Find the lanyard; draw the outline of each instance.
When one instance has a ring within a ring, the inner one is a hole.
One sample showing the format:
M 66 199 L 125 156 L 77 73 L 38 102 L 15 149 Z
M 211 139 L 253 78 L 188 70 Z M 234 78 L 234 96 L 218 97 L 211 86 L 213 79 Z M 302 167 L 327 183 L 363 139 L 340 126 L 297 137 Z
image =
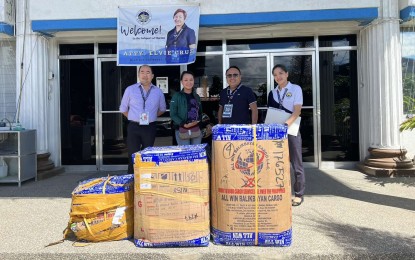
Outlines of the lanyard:
M 183 25 L 179 32 L 174 31 L 173 38 L 174 36 L 174 40 L 173 42 L 176 47 L 177 44 L 177 40 L 180 35 L 181 34 L 183 30 L 185 25 Z
M 144 91 L 142 85 L 140 85 L 139 88 L 140 89 L 143 101 L 143 110 L 145 110 L 145 108 L 146 100 L 148 99 L 150 92 L 152 88 L 152 86 L 150 86 L 150 89 L 148 91 L 146 96 L 144 95 Z
M 279 104 L 279 108 L 283 107 L 282 106 L 283 101 L 286 95 L 286 93 L 288 90 L 289 89 L 285 88 L 282 99 L 281 99 L 279 90 L 278 89 L 277 87 L 277 95 Z
M 230 86 L 227 91 L 228 100 L 228 104 L 230 104 L 232 99 L 233 99 L 234 96 L 237 91 L 240 87 L 242 85 L 239 85 L 235 90 L 231 91 L 230 88 Z

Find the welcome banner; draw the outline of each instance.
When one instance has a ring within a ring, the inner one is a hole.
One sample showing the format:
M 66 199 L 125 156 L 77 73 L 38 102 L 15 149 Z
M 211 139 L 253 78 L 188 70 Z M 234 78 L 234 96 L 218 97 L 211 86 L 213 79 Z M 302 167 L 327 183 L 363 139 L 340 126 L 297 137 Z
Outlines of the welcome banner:
M 154 65 L 175 65 L 192 63 L 195 61 L 198 38 L 200 11 L 199 6 L 178 6 L 147 6 L 119 7 L 117 26 L 117 64 L 121 66 L 137 66 L 145 64 Z

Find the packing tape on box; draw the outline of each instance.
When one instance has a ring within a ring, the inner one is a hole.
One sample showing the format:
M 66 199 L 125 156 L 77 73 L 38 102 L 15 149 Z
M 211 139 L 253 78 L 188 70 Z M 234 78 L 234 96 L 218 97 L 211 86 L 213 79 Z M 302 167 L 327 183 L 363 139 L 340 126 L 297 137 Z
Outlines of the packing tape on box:
M 164 165 L 161 167 L 155 165 L 155 163 L 144 162 L 138 162 L 136 167 L 139 167 L 139 177 L 135 182 L 135 190 L 141 194 L 150 194 L 173 198 L 173 199 L 198 203 L 209 203 L 209 195 L 197 195 L 178 193 L 173 193 L 161 192 L 157 190 L 150 189 L 142 189 L 144 183 L 148 188 L 154 184 L 165 185 L 176 187 L 180 187 L 197 190 L 205 191 L 209 191 L 209 183 L 207 182 L 198 183 L 182 182 L 168 180 L 152 179 L 150 175 L 153 173 L 161 173 L 177 171 L 177 165 Z M 202 172 L 208 170 L 208 165 L 205 163 L 193 164 L 191 170 L 196 172 L 198 171 Z
M 123 192 L 125 193 L 109 194 L 105 194 L 105 196 L 101 194 L 76 194 L 72 195 L 72 203 L 70 216 L 73 217 L 79 216 L 80 217 L 87 217 L 96 213 L 106 211 L 120 207 L 126 206 L 131 207 L 133 206 L 133 192 Z
M 258 208 L 259 210 L 258 195 L 258 185 L 256 181 L 255 188 L 255 245 L 258 245 L 258 227 L 259 223 L 258 222 L 259 216 Z M 257 136 L 256 125 L 253 125 L 253 134 L 254 140 L 253 138 L 254 151 L 254 155 L 256 155 L 258 154 L 257 149 Z M 257 156 L 254 156 L 254 174 L 255 180 L 258 180 L 258 169 L 257 164 L 258 166 L 257 160 Z
M 103 221 L 99 223 L 92 225 L 88 224 L 95 220 L 95 218 L 89 218 L 91 219 L 83 218 L 72 218 L 72 222 L 80 222 L 82 221 L 86 228 L 77 231 L 76 234 L 77 238 L 81 240 L 86 240 L 92 242 L 96 242 L 112 240 L 118 240 L 125 239 L 126 233 L 128 233 L 128 229 L 131 223 L 127 223 L 127 217 L 132 220 L 133 216 L 133 207 L 127 207 L 122 218 L 118 220 L 119 224 L 114 228 L 113 218 L 107 218 Z M 106 216 L 106 214 L 103 215 Z
M 125 239 L 128 234 L 132 234 L 133 227 L 132 222 L 134 213 L 133 202 L 133 191 L 131 190 L 125 192 L 110 194 L 105 194 L 106 186 L 113 176 L 109 176 L 103 185 L 102 194 L 77 194 L 78 192 L 92 187 L 102 182 L 102 178 L 96 179 L 92 179 L 91 181 L 78 186 L 72 193 L 72 199 L 70 217 L 68 225 L 63 234 L 63 239 L 59 241 L 51 243 L 45 247 L 62 243 L 71 233 L 75 234 L 71 227 L 73 225 L 77 226 L 81 224 L 82 228 L 77 228 L 76 233 L 77 240 L 86 240 L 90 242 L 94 242 L 116 240 Z M 114 216 L 113 212 L 117 212 L 118 209 L 123 209 L 114 224 L 114 217 L 109 217 L 108 216 L 110 212 Z M 111 183 L 112 186 L 122 186 L 126 184 L 119 184 Z
M 209 226 L 210 222 L 209 220 L 204 221 L 202 222 L 190 223 L 186 223 L 182 221 L 177 221 L 165 219 L 158 217 L 156 217 L 142 216 L 142 221 L 145 223 L 151 223 L 151 227 L 154 229 L 164 230 L 168 230 L 175 229 L 173 230 L 195 231 L 205 231 L 208 226 Z
M 92 242 L 115 240 L 125 239 L 128 232 L 129 227 L 131 230 L 132 223 L 127 223 L 127 219 L 131 221 L 133 218 L 133 194 L 132 190 L 127 192 L 114 194 L 73 194 L 72 199 L 72 204 L 69 223 L 75 223 L 82 222 L 85 228 L 81 229 L 76 232 L 76 237 L 81 240 L 86 240 Z M 107 213 L 126 206 L 125 212 L 118 221 L 120 224 L 114 226 L 113 218 L 108 218 Z M 91 225 L 91 223 L 97 220 L 97 215 L 101 213 L 105 216 L 102 222 Z M 65 234 L 65 239 L 71 230 L 70 227 Z
M 134 167 L 140 174 L 149 173 L 159 173 L 172 172 L 176 172 L 180 166 L 185 168 L 185 166 L 189 167 L 189 165 L 170 164 L 165 164 L 161 166 L 156 165 L 156 163 L 152 162 L 144 162 L 138 161 L 134 166 Z M 195 163 L 191 165 L 191 170 L 194 171 L 204 171 L 208 170 L 208 165 L 205 161 L 201 163 Z M 190 169 L 184 169 L 187 171 Z
M 145 195 L 149 194 L 156 195 L 164 197 L 168 197 L 177 200 L 190 202 L 201 203 L 208 203 L 209 201 L 209 196 L 194 195 L 190 195 L 180 194 L 180 195 L 169 193 L 165 193 L 154 191 L 148 190 L 144 190 L 146 191 L 140 191 L 141 194 Z
M 199 162 L 193 162 L 191 166 L 177 163 L 171 164 L 164 164 L 160 166 L 153 162 L 142 162 L 141 160 L 137 160 L 135 166 L 135 192 L 141 195 L 151 195 L 165 197 L 179 201 L 183 201 L 195 203 L 209 203 L 209 181 L 196 183 L 181 181 L 183 182 L 164 179 L 152 178 L 152 176 L 164 173 L 168 173 L 181 171 L 186 172 L 208 172 L 209 168 L 208 164 L 203 160 Z M 149 223 L 153 229 L 164 230 L 172 230 L 170 229 L 189 231 L 205 231 L 210 223 L 209 218 L 205 221 L 192 223 L 187 223 L 180 221 L 171 220 L 160 217 L 141 215 L 141 221 L 145 223 Z M 161 191 L 155 187 L 160 186 L 158 185 L 190 189 L 202 194 L 196 194 L 176 193 L 165 191 Z
M 288 143 L 286 130 L 281 132 L 278 125 L 218 125 L 214 127 L 212 149 L 212 230 L 214 244 L 239 245 L 285 246 L 291 244 L 291 191 L 290 184 Z M 251 234 L 250 238 L 243 236 L 239 237 L 240 232 L 247 232 Z
M 161 184 L 178 187 L 184 187 L 194 189 L 204 189 L 208 190 L 209 188 L 208 184 L 207 182 L 201 183 L 196 183 L 182 182 L 166 180 L 154 179 L 147 179 L 143 180 L 144 178 L 140 179 L 144 181 L 140 182 L 141 183 L 146 183 Z M 145 173 L 141 174 L 140 173 L 140 178 L 147 174 Z

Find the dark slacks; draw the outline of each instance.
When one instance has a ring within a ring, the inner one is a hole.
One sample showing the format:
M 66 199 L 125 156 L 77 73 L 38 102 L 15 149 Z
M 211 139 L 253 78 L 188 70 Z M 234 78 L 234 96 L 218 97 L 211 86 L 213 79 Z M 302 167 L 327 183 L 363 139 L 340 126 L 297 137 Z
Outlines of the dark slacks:
M 305 177 L 302 156 L 302 141 L 300 133 L 299 132 L 297 136 L 288 135 L 289 152 L 290 160 L 291 163 L 294 171 L 295 182 L 294 183 L 294 188 L 295 196 L 297 197 L 301 197 L 304 195 L 305 187 Z
M 147 147 L 154 145 L 156 134 L 156 124 L 152 123 L 149 125 L 140 125 L 135 122 L 130 122 L 128 125 L 127 131 L 128 137 L 127 135 L 128 159 L 128 174 L 133 174 L 134 172 L 133 164 L 132 155 L 133 154 Z

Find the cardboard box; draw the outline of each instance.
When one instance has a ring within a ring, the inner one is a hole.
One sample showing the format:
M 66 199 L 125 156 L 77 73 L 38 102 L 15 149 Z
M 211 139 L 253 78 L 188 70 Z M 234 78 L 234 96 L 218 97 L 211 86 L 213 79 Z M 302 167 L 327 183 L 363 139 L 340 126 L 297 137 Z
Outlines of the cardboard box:
M 212 213 L 212 232 L 214 244 L 235 245 L 290 246 L 291 242 L 291 227 L 292 223 L 290 169 L 288 148 L 287 129 L 284 125 L 274 124 L 266 125 L 218 125 L 213 128 L 213 150 L 211 191 Z
M 190 246 L 208 246 L 210 238 L 209 203 L 209 176 L 205 145 L 158 147 L 147 148 L 135 155 L 134 171 L 135 175 L 134 218 L 134 240 L 137 247 L 167 247 Z

